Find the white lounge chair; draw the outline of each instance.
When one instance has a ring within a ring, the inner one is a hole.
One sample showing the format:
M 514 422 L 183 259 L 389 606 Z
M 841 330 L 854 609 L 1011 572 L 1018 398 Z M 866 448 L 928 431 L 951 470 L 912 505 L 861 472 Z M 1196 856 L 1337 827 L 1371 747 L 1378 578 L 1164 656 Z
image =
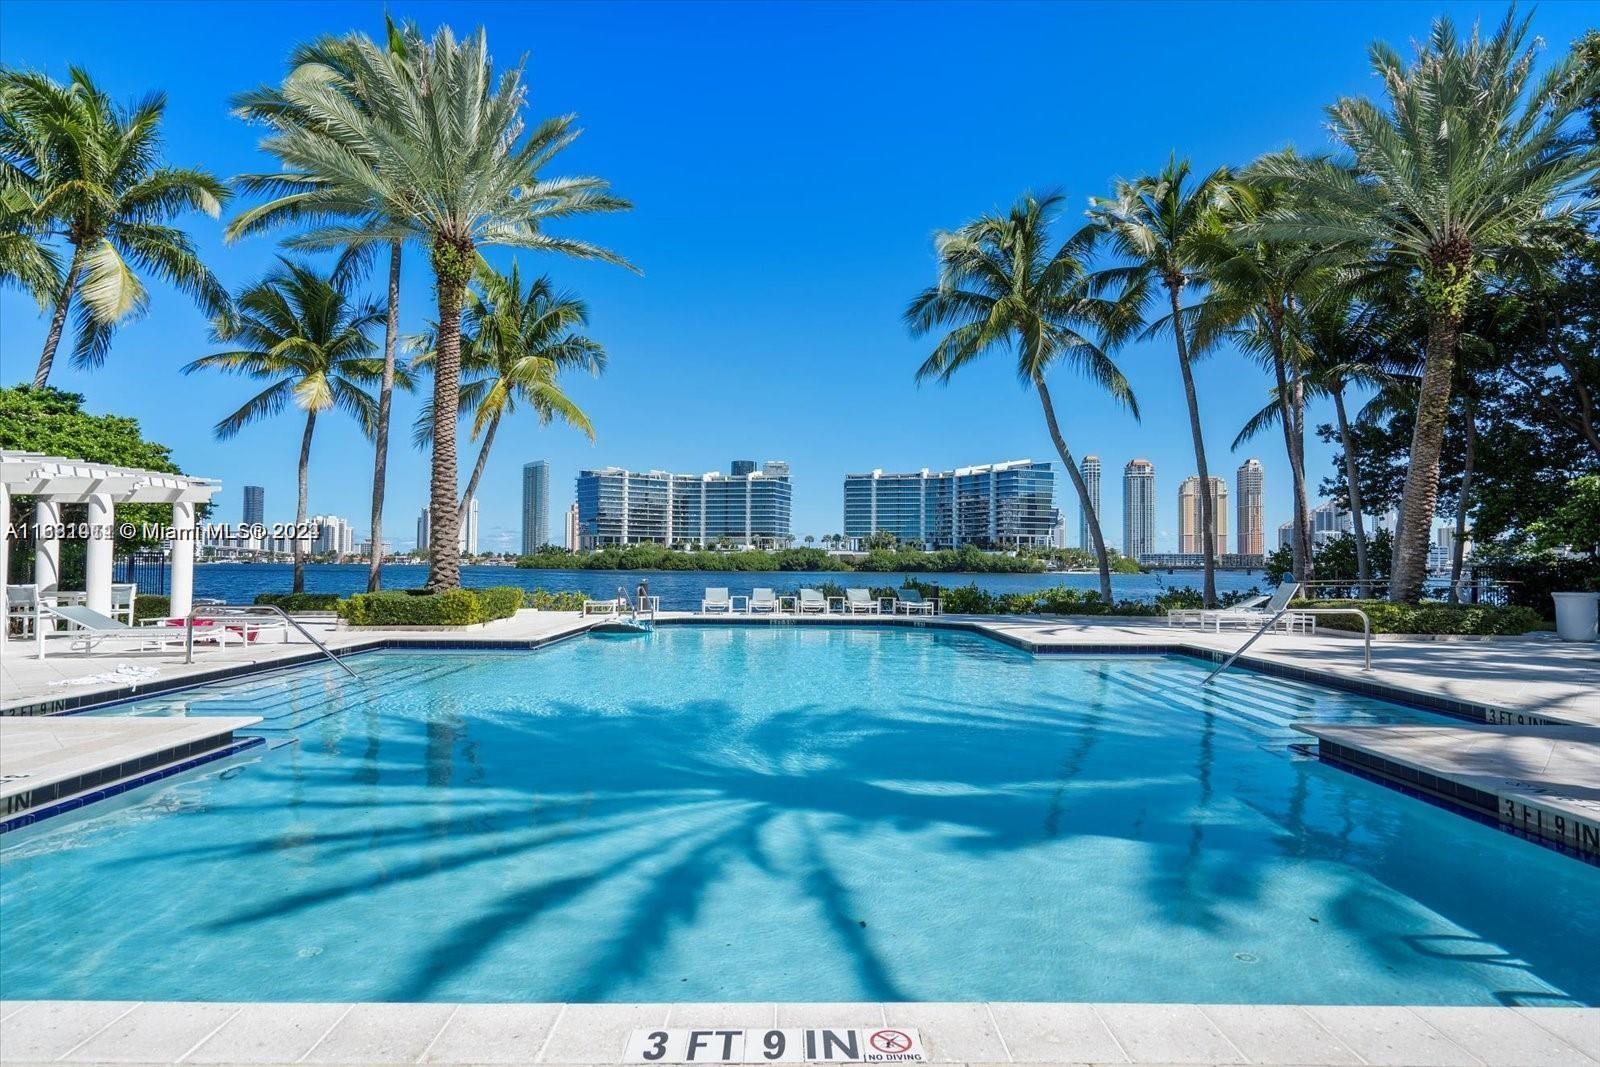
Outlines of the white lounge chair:
M 1203 618 L 1209 609 L 1197 608 L 1188 609 L 1172 609 L 1167 612 L 1167 624 L 1170 628 L 1175 623 L 1186 626 L 1190 622 L 1200 623 L 1203 630 Z M 1242 612 L 1259 609 L 1269 602 L 1270 596 L 1265 593 L 1232 605 L 1225 610 Z
M 733 609 L 732 599 L 727 587 L 707 587 L 701 606 L 701 613 L 713 613 L 719 611 L 731 614 Z
M 40 620 L 61 619 L 67 624 L 67 632 L 58 636 L 69 641 L 69 649 L 87 655 L 102 643 L 137 644 L 139 651 L 159 651 L 174 643 L 184 642 L 184 630 L 166 625 L 165 620 L 156 625 L 132 626 L 83 606 L 40 604 Z M 195 638 L 221 645 L 233 640 L 243 644 L 245 637 L 221 628 L 208 628 L 208 632 Z M 44 659 L 47 633 L 42 627 L 38 635 L 39 657 Z
M 918 590 L 910 588 L 900 590 L 896 597 L 893 607 L 894 613 L 934 615 L 937 611 L 937 601 L 925 599 Z
M 111 602 L 110 616 L 131 625 L 135 623 L 135 606 L 137 587 L 132 583 L 115 583 L 110 586 Z
M 607 599 L 585 599 L 581 615 L 598 614 L 608 614 L 617 612 L 626 604 L 622 598 L 611 598 Z
M 841 609 L 850 614 L 864 613 L 869 614 L 881 614 L 881 604 L 872 597 L 869 590 L 861 588 L 846 588 L 846 596 L 842 598 Z
M 780 611 L 780 600 L 771 588 L 755 588 L 747 601 L 746 610 L 748 614 L 755 614 L 763 612 L 774 613 Z
M 1210 624 L 1218 633 L 1223 625 L 1237 625 L 1259 627 L 1275 616 L 1286 607 L 1299 589 L 1299 582 L 1283 582 L 1259 607 L 1242 607 L 1237 605 L 1228 608 L 1203 611 L 1200 617 L 1201 629 Z M 1286 629 L 1292 629 L 1301 624 L 1302 620 L 1291 613 L 1283 616 L 1278 622 Z M 1307 620 L 1315 616 L 1306 616 Z
M 808 588 L 803 588 L 799 590 L 797 601 L 797 610 L 801 615 L 810 613 L 825 614 L 829 612 L 828 600 L 817 590 Z

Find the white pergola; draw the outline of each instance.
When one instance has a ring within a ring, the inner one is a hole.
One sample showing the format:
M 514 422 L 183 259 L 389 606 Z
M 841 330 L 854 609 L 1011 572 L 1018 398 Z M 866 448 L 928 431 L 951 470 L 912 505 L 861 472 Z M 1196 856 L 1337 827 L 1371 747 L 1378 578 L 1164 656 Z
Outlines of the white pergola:
M 196 504 L 208 502 L 222 487 L 218 480 L 91 463 L 86 461 L 31 453 L 0 451 L 0 514 L 6 521 L 0 523 L 0 588 L 9 583 L 10 509 L 12 496 L 36 497 L 35 521 L 39 529 L 34 578 L 41 592 L 56 592 L 60 577 L 60 537 L 42 535 L 61 525 L 61 507 L 65 504 L 87 504 L 89 532 L 87 540 L 85 588 L 87 607 L 106 615 L 110 612 L 115 530 L 114 505 L 121 503 L 173 504 L 172 536 L 170 540 L 170 587 L 172 616 L 188 615 L 193 604 L 193 571 L 198 530 L 195 519 Z

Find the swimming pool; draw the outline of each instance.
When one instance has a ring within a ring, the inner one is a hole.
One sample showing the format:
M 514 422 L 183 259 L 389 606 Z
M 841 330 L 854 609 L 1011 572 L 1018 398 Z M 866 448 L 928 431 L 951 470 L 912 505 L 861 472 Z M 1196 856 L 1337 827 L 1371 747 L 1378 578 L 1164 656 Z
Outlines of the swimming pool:
M 96 814 L 53 819 L 0 840 L 0 987 L 7 998 L 476 1001 L 975 1000 L 1515 1004 L 1600 1003 L 1600 870 L 1299 754 L 1289 722 L 1429 720 L 1426 713 L 1300 684 L 1231 671 L 1212 691 L 1197 688 L 1207 666 L 1180 656 L 1032 656 L 976 635 L 910 629 L 690 626 L 633 638 L 580 638 L 535 652 L 376 652 L 357 658 L 360 686 L 321 666 L 280 672 L 120 705 L 113 714 L 261 714 L 267 745 L 226 765 L 150 788 Z

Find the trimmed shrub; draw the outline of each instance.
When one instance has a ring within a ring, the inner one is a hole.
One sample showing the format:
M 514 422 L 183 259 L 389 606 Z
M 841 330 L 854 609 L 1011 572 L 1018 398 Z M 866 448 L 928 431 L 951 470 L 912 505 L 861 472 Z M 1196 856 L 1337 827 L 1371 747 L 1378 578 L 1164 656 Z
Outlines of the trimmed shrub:
M 519 587 L 490 587 L 473 591 L 478 599 L 484 622 L 511 617 L 524 605 L 524 591 Z
M 484 621 L 479 597 L 470 590 L 456 589 L 437 594 L 417 596 L 401 591 L 384 591 L 354 595 L 339 602 L 336 609 L 341 618 L 355 626 L 406 626 L 467 625 Z
M 542 589 L 532 589 L 525 594 L 524 606 L 535 610 L 554 611 L 581 611 L 587 595 L 579 591 L 555 592 Z
M 1537 611 L 1520 606 L 1501 607 L 1489 605 L 1454 605 L 1426 602 L 1419 605 L 1399 604 L 1373 600 L 1294 601 L 1294 606 L 1311 607 L 1355 607 L 1365 611 L 1371 620 L 1373 632 L 1384 634 L 1474 635 L 1518 635 L 1549 627 Z M 1318 616 L 1318 624 L 1328 628 L 1361 632 L 1361 622 L 1356 616 Z
M 326 611 L 334 611 L 341 598 L 338 593 L 320 593 L 303 592 L 299 593 L 263 593 L 256 596 L 253 603 L 260 605 L 276 606 L 287 612 Z
M 136 594 L 134 608 L 134 618 L 135 624 L 150 620 L 167 618 L 170 614 L 170 596 L 156 595 Z

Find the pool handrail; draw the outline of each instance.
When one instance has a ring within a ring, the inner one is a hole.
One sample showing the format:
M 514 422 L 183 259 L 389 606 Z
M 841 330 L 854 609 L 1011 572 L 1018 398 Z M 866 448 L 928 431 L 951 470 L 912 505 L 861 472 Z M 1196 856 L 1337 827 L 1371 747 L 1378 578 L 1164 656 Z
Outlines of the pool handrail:
M 1286 606 L 1273 615 L 1242 645 L 1222 663 L 1206 676 L 1201 685 L 1208 685 L 1221 673 L 1230 666 L 1261 636 L 1275 625 L 1284 614 L 1310 615 L 1329 614 L 1353 614 L 1359 616 L 1363 623 L 1364 651 L 1364 662 L 1363 671 L 1370 671 L 1372 667 L 1371 649 L 1372 637 L 1370 619 L 1364 610 L 1356 608 L 1298 608 Z
M 247 615 L 253 612 L 270 612 L 282 618 L 287 626 L 291 626 L 309 641 L 327 658 L 336 664 L 353 678 L 359 678 L 356 672 L 329 650 L 327 646 L 281 608 L 275 605 L 256 604 L 244 605 L 212 604 L 200 604 L 194 606 L 185 618 L 185 663 L 193 663 L 194 622 L 199 617 L 222 619 L 230 615 Z

